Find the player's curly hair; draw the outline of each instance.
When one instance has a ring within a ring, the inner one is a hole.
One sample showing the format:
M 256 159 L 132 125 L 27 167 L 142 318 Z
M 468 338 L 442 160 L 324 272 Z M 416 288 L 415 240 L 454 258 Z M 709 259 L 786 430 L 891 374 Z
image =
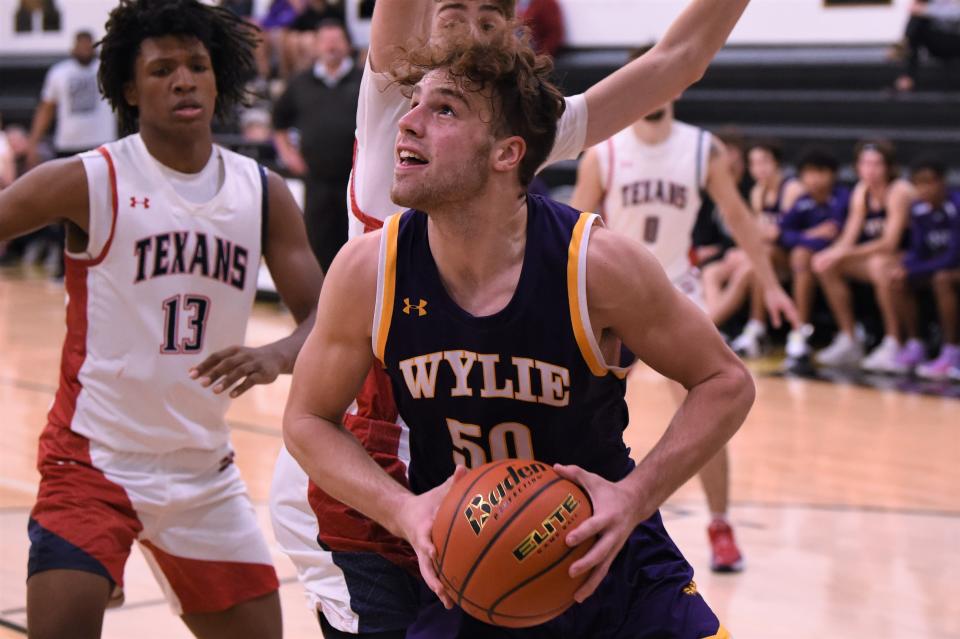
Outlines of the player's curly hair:
M 142 42 L 148 38 L 168 36 L 192 37 L 203 43 L 210 55 L 218 93 L 215 111 L 219 117 L 227 116 L 233 106 L 242 102 L 246 95 L 245 83 L 255 72 L 254 50 L 259 38 L 258 29 L 226 9 L 202 4 L 196 0 L 120 0 L 120 4 L 110 12 L 106 27 L 106 34 L 99 44 L 101 60 L 98 77 L 100 89 L 117 114 L 122 133 L 137 131 L 138 109 L 128 104 L 124 95 L 124 87 L 134 78 L 134 65 Z
M 547 56 L 536 54 L 530 44 L 529 31 L 510 20 L 505 27 L 480 39 L 467 35 L 403 50 L 390 73 L 395 81 L 409 90 L 431 71 L 444 68 L 463 91 L 478 92 L 492 89 L 495 136 L 515 135 L 525 139 L 527 150 L 520 163 L 519 176 L 520 186 L 527 187 L 538 169 L 547 158 L 555 142 L 558 121 L 563 113 L 566 105 L 562 94 L 549 78 L 553 70 L 553 61 Z

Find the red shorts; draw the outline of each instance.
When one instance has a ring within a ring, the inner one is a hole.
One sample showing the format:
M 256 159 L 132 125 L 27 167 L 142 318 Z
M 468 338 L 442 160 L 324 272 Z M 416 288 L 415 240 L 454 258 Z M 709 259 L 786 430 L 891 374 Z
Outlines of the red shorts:
M 278 590 L 279 583 L 253 509 L 229 448 L 217 451 L 186 450 L 160 455 L 112 451 L 63 427 L 48 425 L 41 436 L 38 466 L 41 478 L 37 501 L 31 513 L 30 530 L 31 541 L 29 575 L 52 569 L 76 569 L 103 575 L 116 586 L 115 597 L 122 597 L 123 569 L 136 539 L 176 614 L 218 612 Z

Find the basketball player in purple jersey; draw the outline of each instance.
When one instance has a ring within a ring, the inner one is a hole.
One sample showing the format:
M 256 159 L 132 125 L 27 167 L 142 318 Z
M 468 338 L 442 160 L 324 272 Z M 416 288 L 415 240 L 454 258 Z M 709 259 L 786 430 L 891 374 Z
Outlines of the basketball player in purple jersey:
M 58 221 L 66 224 L 67 333 L 62 356 L 60 385 L 39 444 L 39 495 L 30 517 L 27 615 L 30 637 L 98 637 L 106 606 L 121 604 L 124 566 L 135 540 L 139 542 L 171 605 L 197 638 L 281 637 L 281 619 L 277 577 L 250 501 L 235 465 L 224 415 L 230 398 L 289 371 L 313 321 L 323 275 L 308 245 L 301 215 L 283 180 L 248 159 L 212 143 L 211 120 L 240 101 L 252 64 L 256 33 L 232 13 L 191 0 L 124 0 L 111 12 L 101 47 L 100 87 L 131 135 L 80 156 L 43 164 L 0 193 L 0 241 Z M 299 325 L 289 337 L 259 348 L 242 347 L 262 256 Z
M 384 633 L 407 626 L 411 599 L 407 573 L 400 567 L 415 568 L 415 558 L 407 545 L 312 485 L 294 460 L 283 450 L 278 460 L 271 495 L 271 514 L 279 544 L 297 565 L 299 577 L 320 614 L 320 624 L 328 637 Z M 515 9 L 512 0 L 378 2 L 371 29 L 371 45 L 358 108 L 357 147 L 350 189 L 351 237 L 379 228 L 384 218 L 397 211 L 389 192 L 395 161 L 393 142 L 398 122 L 409 108 L 409 102 L 390 74 L 402 45 L 455 37 L 465 32 L 485 38 L 503 28 Z M 577 157 L 586 145 L 597 143 L 698 79 L 746 6 L 747 0 L 692 1 L 649 55 L 611 75 L 580 95 L 566 98 L 554 146 L 544 164 Z M 379 463 L 400 483 L 407 483 L 409 431 L 398 414 L 389 379 L 375 366 L 344 422 Z
M 913 290 L 927 286 L 931 288 L 935 299 L 942 337 L 941 350 L 936 358 L 918 365 L 916 371 L 918 376 L 933 380 L 941 380 L 950 377 L 960 380 L 960 278 L 960 191 L 948 190 L 946 183 L 946 165 L 935 157 L 917 159 L 913 166 L 911 180 L 915 188 L 916 198 L 910 206 L 910 244 L 902 262 L 893 269 L 891 275 L 898 304 L 907 324 L 917 324 L 917 306 Z
M 414 546 L 422 579 L 448 606 L 450 602 L 433 569 L 430 533 L 434 514 L 458 462 L 476 464 L 498 457 L 499 437 L 509 431 L 513 449 L 558 466 L 558 472 L 585 485 L 595 507 L 594 516 L 566 537 L 571 546 L 597 535 L 597 545 L 570 571 L 590 576 L 575 597 L 580 603 L 552 623 L 507 633 L 452 611 L 445 616 L 429 598 L 407 637 L 532 637 L 564 627 L 576 629 L 557 636 L 728 637 L 714 615 L 690 585 L 692 571 L 664 531 L 656 507 L 722 447 L 746 416 L 754 394 L 751 377 L 703 315 L 677 292 L 641 245 L 596 226 L 598 217 L 525 192 L 528 183 L 551 147 L 564 100 L 547 79 L 551 67 L 508 29 L 490 42 L 469 41 L 413 53 L 401 82 L 412 87 L 411 109 L 400 122 L 392 199 L 415 209 L 389 217 L 382 230 L 351 240 L 333 263 L 323 293 L 316 324 L 299 357 L 284 422 L 286 446 L 320 488 L 377 521 Z M 342 415 L 358 391 L 371 365 L 382 366 L 395 388 L 400 415 L 410 427 L 410 491 L 392 480 L 342 425 Z M 690 392 L 660 443 L 635 468 L 620 436 L 626 425 L 623 374 L 616 362 L 621 341 L 656 369 L 681 382 Z M 612 604 L 619 608 L 615 619 L 602 610 Z M 468 458 L 458 451 L 457 442 L 473 451 Z

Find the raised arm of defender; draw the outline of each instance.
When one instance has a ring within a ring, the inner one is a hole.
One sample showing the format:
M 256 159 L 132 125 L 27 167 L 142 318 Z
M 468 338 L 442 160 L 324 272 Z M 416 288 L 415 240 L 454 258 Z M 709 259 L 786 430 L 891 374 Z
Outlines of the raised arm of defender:
M 613 73 L 586 91 L 588 118 L 585 148 L 592 146 L 618 132 L 649 112 L 678 97 L 683 91 L 702 77 L 710 62 L 723 45 L 748 4 L 749 0 L 692 0 L 653 49 L 640 58 Z M 430 35 L 433 11 L 444 11 L 444 5 L 462 4 L 432 0 L 392 0 L 376 4 L 372 20 L 370 53 L 372 68 L 381 73 L 390 69 L 397 53 L 397 47 L 408 43 L 411 38 L 427 39 Z M 483 15 L 482 3 L 478 13 L 480 21 L 491 18 Z

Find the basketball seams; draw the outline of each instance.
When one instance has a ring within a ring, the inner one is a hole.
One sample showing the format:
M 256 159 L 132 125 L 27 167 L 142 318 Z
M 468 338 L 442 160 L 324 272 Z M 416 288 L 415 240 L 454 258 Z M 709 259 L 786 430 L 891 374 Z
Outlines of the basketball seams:
M 518 615 L 503 613 L 494 613 L 499 617 L 515 620 L 520 620 L 539 619 L 543 617 L 554 616 L 569 608 L 571 604 L 564 604 L 564 605 L 541 613 L 526 615 Z M 489 611 L 487 608 L 467 597 L 461 597 L 462 601 L 479 610 Z M 439 578 L 451 589 L 455 589 L 455 586 L 440 573 Z
M 451 519 L 450 523 L 443 542 L 443 549 L 437 567 L 438 575 L 442 572 L 443 567 L 450 538 L 454 526 L 466 500 L 468 500 L 473 487 L 484 477 L 491 472 L 505 465 L 516 461 L 511 459 L 492 464 L 491 463 L 490 467 L 478 475 L 463 492 Z
M 563 555 L 537 573 L 528 577 L 527 579 L 517 584 L 494 601 L 487 610 L 487 615 L 491 623 L 495 623 L 493 619 L 495 615 L 506 617 L 512 617 L 512 615 L 507 615 L 495 612 L 496 608 L 506 599 L 531 583 L 550 572 L 560 564 L 566 560 L 569 556 L 578 550 L 579 546 L 568 549 Z M 569 604 L 563 607 L 564 609 L 573 604 Z M 542 614 L 548 614 L 549 612 Z
M 521 514 L 529 507 L 534 504 L 539 496 L 552 486 L 560 482 L 565 481 L 562 477 L 556 476 L 543 486 L 527 498 L 525 502 L 519 506 L 516 510 L 501 526 L 478 554 L 471 567 L 464 579 L 458 594 L 458 604 L 459 606 L 471 580 L 478 566 L 482 561 L 486 555 L 517 518 Z

